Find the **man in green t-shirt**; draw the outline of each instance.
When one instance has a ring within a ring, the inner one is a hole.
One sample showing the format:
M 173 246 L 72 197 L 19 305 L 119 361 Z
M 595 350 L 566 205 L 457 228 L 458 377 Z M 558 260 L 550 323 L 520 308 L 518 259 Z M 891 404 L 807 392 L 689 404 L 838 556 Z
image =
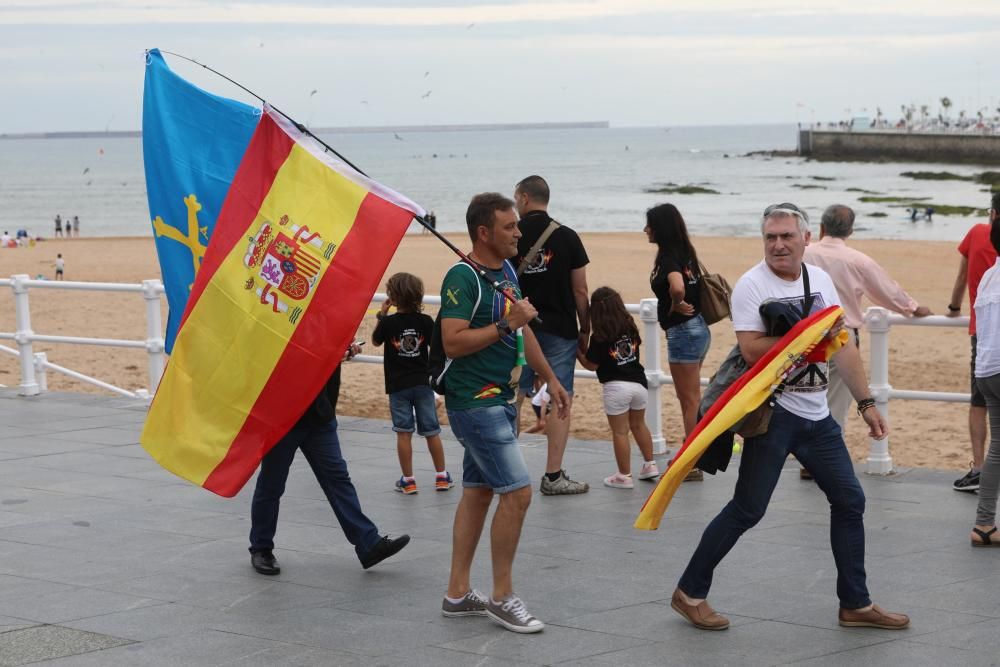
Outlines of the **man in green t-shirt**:
M 510 402 L 514 396 L 512 373 L 516 366 L 518 329 L 523 333 L 525 354 L 530 367 L 548 382 L 553 405 L 562 418 L 569 405 L 569 395 L 552 372 L 528 324 L 538 313 L 527 299 L 521 299 L 515 271 L 508 259 L 516 255 L 520 233 L 513 201 L 495 192 L 475 195 L 465 214 L 473 248 L 468 257 L 492 280 L 500 285 L 500 291 L 483 281 L 469 264 L 457 263 L 446 274 L 442 285 L 441 329 L 444 351 L 452 361 L 446 372 L 446 406 L 451 429 L 465 449 L 463 465 L 463 494 L 455 514 L 451 574 L 441 612 L 446 616 L 486 615 L 513 632 L 530 633 L 541 631 L 545 624 L 529 614 L 520 598 L 513 594 L 512 566 L 524 518 L 531 499 L 530 479 L 516 435 L 516 410 Z M 470 568 L 494 493 L 501 497 L 491 527 L 493 586 L 490 597 L 470 588 Z

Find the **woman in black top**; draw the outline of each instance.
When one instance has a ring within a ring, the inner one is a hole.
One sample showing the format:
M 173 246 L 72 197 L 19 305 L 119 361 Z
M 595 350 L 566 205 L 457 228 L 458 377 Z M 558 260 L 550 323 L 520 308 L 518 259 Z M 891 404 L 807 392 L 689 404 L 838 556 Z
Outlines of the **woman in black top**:
M 666 332 L 669 368 L 681 409 L 686 437 L 697 424 L 697 412 L 701 397 L 700 371 L 711 341 L 709 329 L 700 313 L 698 282 L 700 271 L 697 254 L 689 238 L 683 218 L 677 208 L 671 204 L 662 204 L 647 210 L 645 232 L 650 243 L 655 243 L 658 249 L 650 279 L 651 288 L 658 299 L 658 321 Z

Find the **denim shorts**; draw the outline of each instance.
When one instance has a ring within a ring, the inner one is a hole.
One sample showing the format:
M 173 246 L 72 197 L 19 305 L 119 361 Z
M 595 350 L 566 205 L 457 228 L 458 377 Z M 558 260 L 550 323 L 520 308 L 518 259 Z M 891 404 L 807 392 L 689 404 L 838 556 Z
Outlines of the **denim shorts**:
M 707 354 L 711 341 L 711 334 L 701 314 L 699 314 L 689 320 L 671 327 L 666 332 L 669 363 L 701 363 Z
M 574 373 L 576 362 L 577 339 L 567 339 L 544 332 L 534 332 L 544 355 L 559 382 L 569 394 L 573 394 Z M 518 385 L 519 393 L 528 394 L 533 388 L 535 373 L 530 367 L 526 366 L 522 369 Z
M 519 443 L 515 435 L 516 409 L 510 404 L 447 412 L 452 431 L 465 450 L 463 462 L 463 487 L 474 488 L 490 488 L 497 493 L 507 493 L 531 485 L 529 474 Z
M 413 433 L 415 424 L 418 435 L 428 437 L 439 434 L 441 430 L 437 416 L 434 391 L 427 385 L 420 385 L 389 394 L 390 409 L 394 432 Z

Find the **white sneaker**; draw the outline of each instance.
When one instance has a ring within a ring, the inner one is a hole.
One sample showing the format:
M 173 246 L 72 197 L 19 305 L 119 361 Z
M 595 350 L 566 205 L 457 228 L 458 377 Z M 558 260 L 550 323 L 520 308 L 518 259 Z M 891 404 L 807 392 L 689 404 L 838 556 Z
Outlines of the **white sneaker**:
M 630 489 L 634 488 L 634 483 L 631 475 L 624 475 L 618 472 L 602 480 L 604 485 L 613 488 Z
M 650 462 L 648 463 L 644 463 L 638 476 L 638 480 L 643 480 L 652 479 L 661 475 L 655 462 Z

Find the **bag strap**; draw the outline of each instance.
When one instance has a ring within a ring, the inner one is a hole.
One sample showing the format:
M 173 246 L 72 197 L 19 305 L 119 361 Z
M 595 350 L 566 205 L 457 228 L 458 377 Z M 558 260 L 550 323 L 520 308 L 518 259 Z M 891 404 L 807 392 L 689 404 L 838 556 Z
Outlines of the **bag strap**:
M 516 272 L 518 277 L 522 275 L 528 265 L 551 235 L 561 225 L 555 219 L 551 219 L 550 222 L 538 239 L 531 247 L 522 260 L 519 265 Z
M 802 316 L 804 318 L 808 317 L 813 301 L 813 297 L 810 289 L 809 276 L 806 263 L 802 263 L 801 268 L 804 288 L 803 309 Z

